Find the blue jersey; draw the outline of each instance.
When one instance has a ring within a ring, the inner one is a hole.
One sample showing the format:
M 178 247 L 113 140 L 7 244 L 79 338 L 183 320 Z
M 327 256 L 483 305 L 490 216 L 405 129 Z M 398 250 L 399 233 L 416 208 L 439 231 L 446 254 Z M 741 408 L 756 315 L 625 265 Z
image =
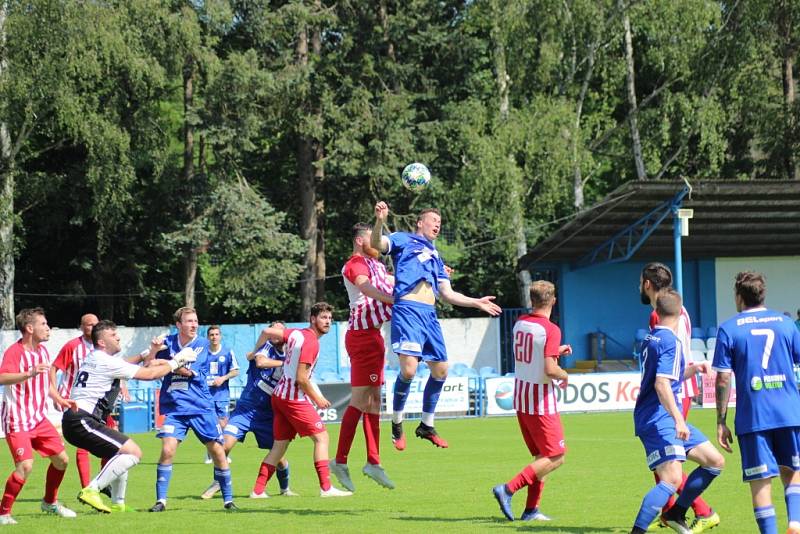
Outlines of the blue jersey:
M 255 358 L 249 361 L 246 384 L 238 401 L 239 404 L 257 407 L 265 405 L 280 378 L 283 374 L 283 367 L 281 366 L 270 368 L 257 368 Z M 255 353 L 258 355 L 263 355 L 269 359 L 281 361 L 285 361 L 285 354 L 277 349 L 267 342 Z
M 418 283 L 424 280 L 431 284 L 434 292 L 438 296 L 438 282 L 442 280 L 450 280 L 444 268 L 444 262 L 438 253 L 434 244 L 421 235 L 402 232 L 396 232 L 389 235 L 390 248 L 388 252 L 391 256 L 395 267 L 395 283 L 393 292 L 394 298 L 399 298 L 411 292 Z
M 217 353 L 212 353 L 209 348 L 209 372 L 207 377 L 207 381 L 212 398 L 216 402 L 226 402 L 230 400 L 229 383 L 228 379 L 220 386 L 213 386 L 212 384 L 214 379 L 226 375 L 232 370 L 238 370 L 239 368 L 235 355 L 232 349 L 225 347 L 221 347 Z
M 664 377 L 670 379 L 676 405 L 681 406 L 678 397 L 681 387 L 685 365 L 679 340 L 670 328 L 662 326 L 655 326 L 645 340 L 642 352 L 642 373 L 640 389 L 636 402 L 634 412 L 634 420 L 635 434 L 639 435 L 645 429 L 672 418 L 660 402 L 655 387 L 656 377 Z
M 725 322 L 718 328 L 717 339 L 713 361 L 713 369 L 718 372 L 734 372 L 736 384 L 736 401 L 735 430 L 737 435 L 764 430 L 796 426 L 800 426 L 800 398 L 794 373 L 794 364 L 800 363 L 800 334 L 791 319 L 781 313 L 761 307 L 744 311 Z
M 186 347 L 194 349 L 197 354 L 197 360 L 186 366 L 193 374 L 192 378 L 180 376 L 174 373 L 166 375 L 163 379 L 160 391 L 159 402 L 159 411 L 164 414 L 185 415 L 194 415 L 206 413 L 213 413 L 213 402 L 206 382 L 209 366 L 208 340 L 197 336 L 185 346 L 181 346 L 179 342 L 179 333 L 168 335 L 163 343 L 168 347 L 157 354 L 156 358 L 169 360 L 182 349 Z

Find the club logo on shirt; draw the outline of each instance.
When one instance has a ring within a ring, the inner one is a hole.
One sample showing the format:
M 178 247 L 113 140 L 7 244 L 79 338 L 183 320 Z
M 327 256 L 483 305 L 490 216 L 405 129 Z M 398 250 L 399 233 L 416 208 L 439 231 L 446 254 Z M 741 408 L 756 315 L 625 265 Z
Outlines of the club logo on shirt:
M 223 355 L 224 356 L 219 356 L 218 360 L 220 363 L 224 363 L 225 361 L 225 356 Z
M 378 375 L 373 373 L 369 375 L 369 378 L 371 382 L 377 382 L 378 380 Z
M 16 453 L 17 457 L 20 458 L 24 455 L 25 449 L 21 447 L 19 448 L 17 448 Z
M 759 391 L 761 390 L 763 386 L 761 378 L 757 376 L 754 376 L 751 380 L 751 389 L 754 391 Z

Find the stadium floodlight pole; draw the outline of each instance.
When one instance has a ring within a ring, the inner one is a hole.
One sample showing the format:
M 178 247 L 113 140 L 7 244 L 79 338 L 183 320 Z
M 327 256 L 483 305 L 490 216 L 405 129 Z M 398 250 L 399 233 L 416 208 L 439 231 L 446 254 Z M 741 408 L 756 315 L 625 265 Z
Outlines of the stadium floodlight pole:
M 674 249 L 674 260 L 675 264 L 674 269 L 674 287 L 681 296 L 683 295 L 682 274 L 682 260 L 681 239 L 682 235 L 681 228 L 681 219 L 679 216 L 679 209 L 680 205 L 678 202 L 673 208 L 673 227 Z

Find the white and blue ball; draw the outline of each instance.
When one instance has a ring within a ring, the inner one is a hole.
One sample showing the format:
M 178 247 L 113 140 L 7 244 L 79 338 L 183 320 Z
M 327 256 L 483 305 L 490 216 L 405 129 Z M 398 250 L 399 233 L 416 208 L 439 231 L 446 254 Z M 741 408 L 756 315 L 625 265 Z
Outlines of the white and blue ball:
M 495 394 L 495 400 L 498 406 L 504 410 L 513 410 L 514 385 L 513 382 L 508 382 L 503 382 L 498 385 Z
M 403 169 L 401 176 L 402 182 L 405 187 L 410 190 L 416 192 L 420 191 L 428 185 L 431 179 L 431 175 L 429 170 L 424 164 L 415 162 L 408 165 Z

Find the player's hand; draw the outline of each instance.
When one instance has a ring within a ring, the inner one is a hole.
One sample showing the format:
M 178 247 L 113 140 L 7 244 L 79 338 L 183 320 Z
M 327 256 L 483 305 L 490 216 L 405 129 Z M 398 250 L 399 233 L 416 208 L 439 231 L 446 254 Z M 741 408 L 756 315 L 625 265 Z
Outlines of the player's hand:
M 180 367 L 173 371 L 173 374 L 183 377 L 190 378 L 194 376 L 194 374 L 188 369 L 184 367 Z
M 557 384 L 559 388 L 567 390 L 566 389 L 568 386 L 569 379 L 568 375 L 562 379 L 559 380 Z
M 559 356 L 562 356 L 572 354 L 572 349 L 571 345 L 560 345 L 558 351 L 559 349 Z
M 323 396 L 320 396 L 317 401 L 316 403 L 317 407 L 321 409 L 325 409 L 331 406 L 331 404 L 329 400 Z
M 29 369 L 28 373 L 29 379 L 39 374 L 48 373 L 51 365 L 45 363 L 41 363 L 37 364 Z
M 476 307 L 481 310 L 490 315 L 495 316 L 499 315 L 502 310 L 498 305 L 493 302 L 496 296 L 484 296 L 476 300 Z
M 387 220 L 388 216 L 389 209 L 387 204 L 383 200 L 376 203 L 374 210 L 375 216 L 377 220 L 385 222 Z
M 225 379 L 221 377 L 217 377 L 212 381 L 212 385 L 215 387 L 218 387 L 222 385 L 225 381 Z
M 676 431 L 676 435 L 677 439 L 684 441 L 689 438 L 690 432 L 688 427 L 685 422 L 682 420 L 677 422 L 675 426 Z
M 711 371 L 711 363 L 707 362 L 700 362 L 694 363 L 692 367 L 694 368 L 696 373 L 704 375 L 708 375 Z
M 167 348 L 164 344 L 164 336 L 159 336 L 152 339 L 150 345 L 150 350 L 154 352 L 159 352 Z
M 445 273 L 449 276 L 451 276 L 454 271 L 455 273 L 455 269 L 445 264 L 443 268 L 444 268 Z
M 724 422 L 717 425 L 717 440 L 719 445 L 726 451 L 730 453 L 732 452 L 732 447 L 731 445 L 733 440 L 731 431 Z

